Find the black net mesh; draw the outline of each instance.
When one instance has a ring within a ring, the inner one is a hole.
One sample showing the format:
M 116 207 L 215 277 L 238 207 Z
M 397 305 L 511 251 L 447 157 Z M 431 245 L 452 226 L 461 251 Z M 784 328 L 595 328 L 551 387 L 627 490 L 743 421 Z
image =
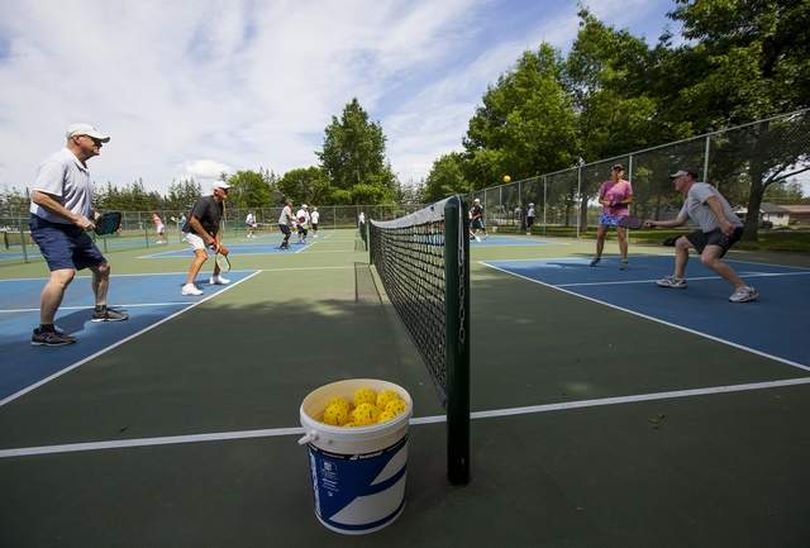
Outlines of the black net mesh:
M 446 199 L 405 217 L 393 221 L 383 222 L 372 221 L 370 228 L 370 255 L 388 297 L 402 320 L 424 361 L 440 393 L 442 403 L 446 405 L 448 376 L 446 362 L 446 295 L 447 281 L 445 277 L 445 228 L 444 207 Z

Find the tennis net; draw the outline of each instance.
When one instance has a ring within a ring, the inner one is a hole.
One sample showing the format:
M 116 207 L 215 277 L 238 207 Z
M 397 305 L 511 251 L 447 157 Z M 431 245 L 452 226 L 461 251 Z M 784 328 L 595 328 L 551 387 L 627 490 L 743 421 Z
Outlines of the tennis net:
M 436 386 L 447 413 L 448 435 L 448 477 L 453 484 L 467 484 L 469 477 L 469 225 L 466 203 L 458 196 L 453 196 L 398 219 L 382 222 L 371 220 L 369 230 L 370 263 L 375 267 L 387 295 L 421 355 Z

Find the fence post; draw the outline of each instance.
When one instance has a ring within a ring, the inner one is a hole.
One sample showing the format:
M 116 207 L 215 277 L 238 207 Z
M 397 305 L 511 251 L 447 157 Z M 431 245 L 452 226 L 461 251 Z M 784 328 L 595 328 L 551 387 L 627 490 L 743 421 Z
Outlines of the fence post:
M 547 177 L 543 175 L 543 233 L 545 237 L 547 230 Z
M 709 157 L 710 151 L 710 135 L 707 135 L 706 137 L 704 157 L 703 182 L 708 182 Z M 719 191 L 719 181 L 716 186 Z
M 576 197 L 577 201 L 577 205 L 576 236 L 578 240 L 580 237 L 580 230 L 582 210 L 581 190 L 582 176 L 582 167 L 580 164 L 577 169 L 577 173 L 578 181 Z

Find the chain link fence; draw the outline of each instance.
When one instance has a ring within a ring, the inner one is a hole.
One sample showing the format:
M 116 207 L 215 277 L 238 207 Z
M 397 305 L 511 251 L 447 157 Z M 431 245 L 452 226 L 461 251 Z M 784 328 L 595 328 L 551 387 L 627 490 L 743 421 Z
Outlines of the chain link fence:
M 106 253 L 122 250 L 147 249 L 159 245 L 155 226 L 152 221 L 152 211 L 123 211 L 121 229 L 115 234 L 99 238 L 92 233 L 101 252 Z M 16 264 L 41 259 L 38 249 L 32 241 L 28 226 L 29 215 L 27 211 L 0 217 L 0 265 Z M 367 219 L 388 220 L 400 217 L 421 209 L 424 205 L 347 205 L 318 207 L 320 229 L 357 228 L 359 215 L 362 211 Z M 255 215 L 258 226 L 257 234 L 278 232 L 278 221 L 283 207 L 249 208 L 229 208 L 226 202 L 221 234 L 227 239 L 238 239 L 245 236 L 247 227 L 244 221 L 250 211 Z M 159 210 L 154 212 L 164 221 L 168 243 L 179 243 L 182 239 L 181 226 L 182 218 L 188 215 L 188 211 L 170 210 Z M 294 208 L 294 214 L 300 205 Z
M 673 188 L 669 175 L 678 169 L 689 168 L 699 174 L 699 179 L 715 185 L 737 209 L 744 210 L 748 207 L 755 185 L 765 186 L 785 181 L 810 169 L 810 110 L 799 111 L 688 139 L 576 166 L 571 168 L 477 191 L 471 196 L 481 200 L 490 229 L 518 230 L 525 227 L 525 213 L 530 203 L 535 205 L 536 215 L 534 231 L 543 234 L 559 233 L 579 236 L 581 232 L 597 227 L 599 216 L 598 191 L 603 181 L 610 179 L 611 167 L 618 162 L 624 165 L 626 178 L 633 184 L 634 198 L 630 211 L 636 216 L 661 220 L 675 218 L 683 201 Z M 759 206 L 762 200 L 753 200 Z

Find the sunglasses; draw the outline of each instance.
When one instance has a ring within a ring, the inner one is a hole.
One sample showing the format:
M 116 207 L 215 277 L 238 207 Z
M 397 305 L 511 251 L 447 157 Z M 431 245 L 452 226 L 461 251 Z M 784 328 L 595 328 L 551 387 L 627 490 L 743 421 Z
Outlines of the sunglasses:
M 82 137 L 86 137 L 92 141 L 96 146 L 101 146 L 103 145 L 103 141 L 99 139 L 92 137 L 88 135 L 74 135 L 75 138 Z

